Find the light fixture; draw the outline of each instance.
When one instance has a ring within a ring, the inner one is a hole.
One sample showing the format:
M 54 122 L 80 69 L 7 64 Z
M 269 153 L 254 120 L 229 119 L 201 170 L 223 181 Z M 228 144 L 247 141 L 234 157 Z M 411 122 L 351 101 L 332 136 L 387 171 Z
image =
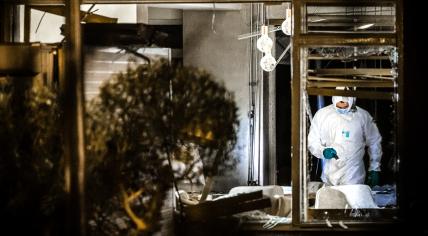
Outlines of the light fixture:
M 369 28 L 375 25 L 374 23 L 368 23 L 370 24 L 365 24 L 358 27 L 356 28 L 360 30 L 361 30 Z
M 274 70 L 276 66 L 276 61 L 274 57 L 272 55 L 270 51 L 266 53 L 265 53 L 264 57 L 261 58 L 260 63 L 261 68 L 265 71 L 270 72 Z
M 285 35 L 286 35 L 290 36 L 291 34 L 291 9 L 286 9 L 286 17 L 282 24 L 281 25 L 281 29 Z
M 270 52 L 273 46 L 273 42 L 271 38 L 269 38 L 268 33 L 268 26 L 265 25 L 261 26 L 261 36 L 257 41 L 257 49 L 264 53 Z
M 271 52 L 273 45 L 273 41 L 268 35 L 269 31 L 268 26 L 262 24 L 260 32 L 261 33 L 257 32 L 238 36 L 239 40 L 256 36 L 261 35 L 258 39 L 256 45 L 258 50 L 265 54 L 261 59 L 259 64 L 264 71 L 269 72 L 273 71 L 279 62 L 289 49 L 290 44 L 286 49 L 281 55 L 278 61 L 273 57 Z M 286 17 L 284 21 L 280 26 L 274 28 L 271 32 L 282 30 L 284 34 L 290 36 L 292 32 L 292 26 L 291 22 L 292 20 L 291 13 L 292 15 L 291 9 L 286 9 Z
M 281 28 L 284 34 L 290 36 L 291 34 L 291 20 L 290 18 L 286 18 L 281 25 Z

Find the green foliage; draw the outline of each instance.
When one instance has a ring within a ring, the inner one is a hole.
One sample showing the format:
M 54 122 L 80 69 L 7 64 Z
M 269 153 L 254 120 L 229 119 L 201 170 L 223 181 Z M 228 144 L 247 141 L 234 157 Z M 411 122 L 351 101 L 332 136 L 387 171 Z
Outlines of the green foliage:
M 21 221 L 28 229 L 36 234 L 40 231 L 47 231 L 49 221 L 53 220 L 61 207 L 64 199 L 62 163 L 61 159 L 63 154 L 60 122 L 62 118 L 56 94 L 52 89 L 37 83 L 33 83 L 30 78 L 0 78 L 0 187 L 2 191 L 0 202 L 0 212 L 3 218 L 2 222 L 9 226 Z
M 205 72 L 192 68 L 170 66 L 165 60 L 148 66 L 141 66 L 114 77 L 102 86 L 100 95 L 88 104 L 86 121 L 87 135 L 86 191 L 90 235 L 126 235 L 151 234 L 159 229 L 160 212 L 166 193 L 171 187 L 173 173 L 179 179 L 194 175 L 191 170 L 196 161 L 203 160 L 204 174 L 209 176 L 220 174 L 236 165 L 232 153 L 236 141 L 237 119 L 237 109 L 232 96 L 222 85 L 216 82 Z M 65 225 L 65 205 L 62 126 L 63 114 L 60 108 L 58 94 L 54 89 L 32 81 L 28 78 L 0 78 L 0 187 L 2 191 L 0 198 L 0 221 L 4 230 L 6 225 L 17 232 L 30 232 L 34 235 L 60 235 Z M 188 164 L 185 172 L 172 173 L 168 164 L 168 156 Z M 130 211 L 146 224 L 146 228 L 137 228 L 135 218 L 130 217 Z M 128 206 L 124 199 L 129 199 Z
M 234 167 L 236 162 L 232 154 L 236 141 L 237 122 L 237 109 L 232 95 L 226 91 L 225 87 L 214 80 L 208 73 L 194 68 L 170 66 L 166 60 L 149 65 L 144 65 L 115 76 L 108 81 L 101 87 L 100 94 L 88 104 L 86 124 L 87 132 L 87 192 L 90 202 L 89 228 L 93 234 L 113 234 L 130 235 L 135 233 L 133 225 L 123 208 L 123 198 L 120 193 L 132 194 L 142 190 L 142 194 L 131 203 L 132 210 L 148 225 L 146 233 L 155 232 L 159 227 L 160 211 L 166 191 L 171 187 L 173 174 L 168 165 L 168 157 L 177 159 L 189 164 L 186 172 L 174 175 L 179 178 L 186 178 L 195 162 L 188 152 L 182 152 L 184 146 L 196 149 L 198 159 L 202 160 L 205 175 L 212 176 Z

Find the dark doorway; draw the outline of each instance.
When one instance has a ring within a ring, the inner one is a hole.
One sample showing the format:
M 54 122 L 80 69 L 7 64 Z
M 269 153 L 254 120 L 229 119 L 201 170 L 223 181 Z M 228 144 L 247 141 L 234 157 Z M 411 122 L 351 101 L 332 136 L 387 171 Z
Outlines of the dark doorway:
M 276 122 L 276 132 L 277 142 L 276 149 L 277 157 L 276 161 L 277 167 L 277 185 L 290 186 L 291 184 L 291 89 L 290 85 L 291 79 L 291 69 L 290 64 L 279 64 L 276 68 L 276 115 L 277 113 Z

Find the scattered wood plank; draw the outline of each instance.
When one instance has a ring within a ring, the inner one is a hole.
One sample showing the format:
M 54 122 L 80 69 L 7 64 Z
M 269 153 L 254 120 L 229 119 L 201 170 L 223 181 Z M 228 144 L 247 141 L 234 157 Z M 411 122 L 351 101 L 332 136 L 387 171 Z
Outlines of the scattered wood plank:
M 389 83 L 393 82 L 393 81 L 392 77 L 383 77 L 365 76 L 356 76 L 359 77 L 363 77 L 368 79 L 353 79 L 338 77 L 322 77 L 312 76 L 308 76 L 308 81 L 317 81 L 340 82 L 376 82 Z
M 310 54 L 312 55 L 308 56 L 308 60 L 347 60 L 351 59 L 364 60 L 389 60 L 389 57 L 387 56 L 357 56 L 350 58 L 348 58 L 340 56 L 336 56 L 328 57 L 317 54 Z
M 307 91 L 308 95 L 313 95 L 334 96 L 344 96 L 361 98 L 372 99 L 391 100 L 395 97 L 393 92 L 388 92 L 368 91 L 358 91 L 360 90 L 355 91 L 347 90 L 349 91 L 341 90 L 337 90 L 333 88 L 328 89 L 326 88 L 307 88 Z
M 360 68 L 356 69 L 350 68 L 336 68 L 332 69 L 315 69 L 314 73 L 319 76 L 351 76 L 364 75 L 387 76 L 391 76 L 391 69 L 385 69 L 365 68 Z
M 350 82 L 308 82 L 307 85 L 308 88 L 316 87 L 317 88 L 327 88 L 344 87 L 348 87 L 367 88 L 393 88 L 394 86 L 393 82 L 389 83 L 372 81 L 362 82 L 354 82 L 348 81 Z
M 191 221 L 201 221 L 218 217 L 232 215 L 237 213 L 259 209 L 266 208 L 271 206 L 271 202 L 269 198 L 264 198 L 261 190 L 255 192 L 245 193 L 235 196 L 218 200 L 212 201 L 206 201 L 197 205 L 190 206 L 186 206 L 184 210 L 186 218 Z
M 345 87 L 355 87 L 376 88 L 393 88 L 394 84 L 393 80 L 384 78 L 384 79 L 377 79 L 372 78 L 368 79 L 348 79 L 342 78 L 322 77 L 308 76 L 308 80 L 307 87 L 317 87 L 321 88 L 326 87 L 332 87 L 332 88 L 340 86 Z

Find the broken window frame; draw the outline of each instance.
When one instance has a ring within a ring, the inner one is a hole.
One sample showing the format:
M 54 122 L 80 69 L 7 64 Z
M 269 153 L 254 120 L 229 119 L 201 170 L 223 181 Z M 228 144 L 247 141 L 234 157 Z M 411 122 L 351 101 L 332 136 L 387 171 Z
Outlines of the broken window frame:
M 388 94 L 382 94 L 374 92 L 344 91 L 337 92 L 333 89 L 327 89 L 323 88 L 306 90 L 306 81 L 305 81 L 307 61 L 307 48 L 311 47 L 330 46 L 392 46 L 396 47 L 399 55 L 398 66 L 398 71 L 402 72 L 403 67 L 402 54 L 402 7 L 400 1 L 379 1 L 375 3 L 394 3 L 396 8 L 395 33 L 349 34 L 333 33 L 335 34 L 321 33 L 307 33 L 306 29 L 305 20 L 306 5 L 328 5 L 337 4 L 341 6 L 352 5 L 360 5 L 373 4 L 373 2 L 365 1 L 352 2 L 324 0 L 311 0 L 299 1 L 295 0 L 293 3 L 293 20 L 292 57 L 293 62 L 292 69 L 292 156 L 297 158 L 293 158 L 292 162 L 293 170 L 292 176 L 293 190 L 293 225 L 297 225 L 311 227 L 325 227 L 327 216 L 329 220 L 350 221 L 351 224 L 355 224 L 364 227 L 365 223 L 377 223 L 381 225 L 384 223 L 393 223 L 396 218 L 398 209 L 366 209 L 357 212 L 338 210 L 314 210 L 308 208 L 307 171 L 306 161 L 307 157 L 306 139 L 307 133 L 306 111 L 305 102 L 307 91 L 312 95 L 325 95 L 329 96 L 334 95 L 363 97 L 374 99 L 392 97 Z M 403 89 L 402 87 L 403 77 L 402 73 L 398 73 L 398 93 L 393 95 L 397 98 L 402 97 Z M 402 116 L 403 103 L 402 99 L 398 99 L 397 105 L 398 113 L 398 127 L 402 126 L 400 116 Z M 402 141 L 402 134 L 398 128 L 397 139 L 399 145 Z M 401 148 L 398 144 L 398 157 L 401 156 Z M 364 217 L 367 213 L 371 216 L 376 216 L 375 218 L 369 217 Z M 401 186 L 397 186 L 398 191 Z
M 302 113 L 301 108 L 301 80 L 300 47 L 324 43 L 331 45 L 361 45 L 365 44 L 384 45 L 395 45 L 398 49 L 400 58 L 398 70 L 403 72 L 403 53 L 402 4 L 401 0 L 391 1 L 380 0 L 377 2 L 396 2 L 396 33 L 367 36 L 363 34 L 356 36 L 331 35 L 319 34 L 306 35 L 302 33 L 302 6 L 306 3 L 326 3 L 332 1 L 324 0 L 292 0 L 293 6 L 293 26 L 292 49 L 292 92 L 292 158 L 292 177 L 293 207 L 292 226 L 305 226 L 300 213 L 306 209 L 302 205 L 304 194 L 302 184 L 305 180 L 302 171 L 302 161 L 305 155 L 302 155 L 301 141 L 302 133 L 300 127 Z M 73 130 L 69 129 L 66 142 L 69 150 L 74 150 L 65 161 L 67 172 L 67 189 L 70 193 L 68 204 L 73 210 L 72 214 L 69 218 L 69 227 L 73 233 L 84 235 L 84 216 L 82 196 L 84 197 L 82 183 L 84 182 L 83 167 L 75 163 L 84 161 L 84 157 L 77 150 L 84 150 L 84 139 L 77 129 Z M 81 57 L 82 49 L 79 41 L 80 33 L 79 18 L 76 14 L 75 3 L 66 4 L 66 22 L 71 25 L 72 30 L 66 35 L 74 47 L 63 56 L 70 60 Z M 69 1 L 63 0 L 5 0 L 18 4 L 45 5 L 62 5 Z M 83 112 L 77 112 L 79 106 L 70 106 L 67 112 L 71 115 L 66 122 L 72 127 L 77 127 L 83 119 Z M 103 3 L 116 3 L 120 4 L 133 3 L 156 3 L 155 0 L 82 0 L 80 4 Z M 83 97 L 83 93 L 69 82 L 66 89 L 71 96 L 69 97 L 73 104 L 81 104 Z M 71 74 L 66 78 L 82 83 L 82 71 L 78 64 L 66 64 L 67 69 Z M 211 0 L 166 0 L 162 2 L 179 3 L 212 3 Z M 240 0 L 219 0 L 218 3 L 240 3 Z M 29 41 L 29 28 L 26 23 L 25 43 Z M 398 126 L 403 127 L 403 112 L 400 113 Z M 398 110 L 403 111 L 403 102 L 401 98 L 398 102 Z M 398 82 L 403 85 L 403 73 L 399 73 Z M 403 86 L 399 86 L 398 97 L 403 96 Z M 398 133 L 398 143 L 402 143 L 402 134 Z M 285 2 L 282 0 L 267 0 L 263 2 Z M 259 0 L 247 0 L 246 2 L 255 3 Z M 399 145 L 398 152 L 402 154 L 402 149 Z M 360 2 L 372 3 L 372 1 L 365 0 Z M 341 95 L 355 95 L 347 92 Z M 338 2 L 346 3 L 346 0 L 338 0 Z M 28 22 L 28 12 L 25 21 Z M 278 230 L 284 229 L 279 226 Z

